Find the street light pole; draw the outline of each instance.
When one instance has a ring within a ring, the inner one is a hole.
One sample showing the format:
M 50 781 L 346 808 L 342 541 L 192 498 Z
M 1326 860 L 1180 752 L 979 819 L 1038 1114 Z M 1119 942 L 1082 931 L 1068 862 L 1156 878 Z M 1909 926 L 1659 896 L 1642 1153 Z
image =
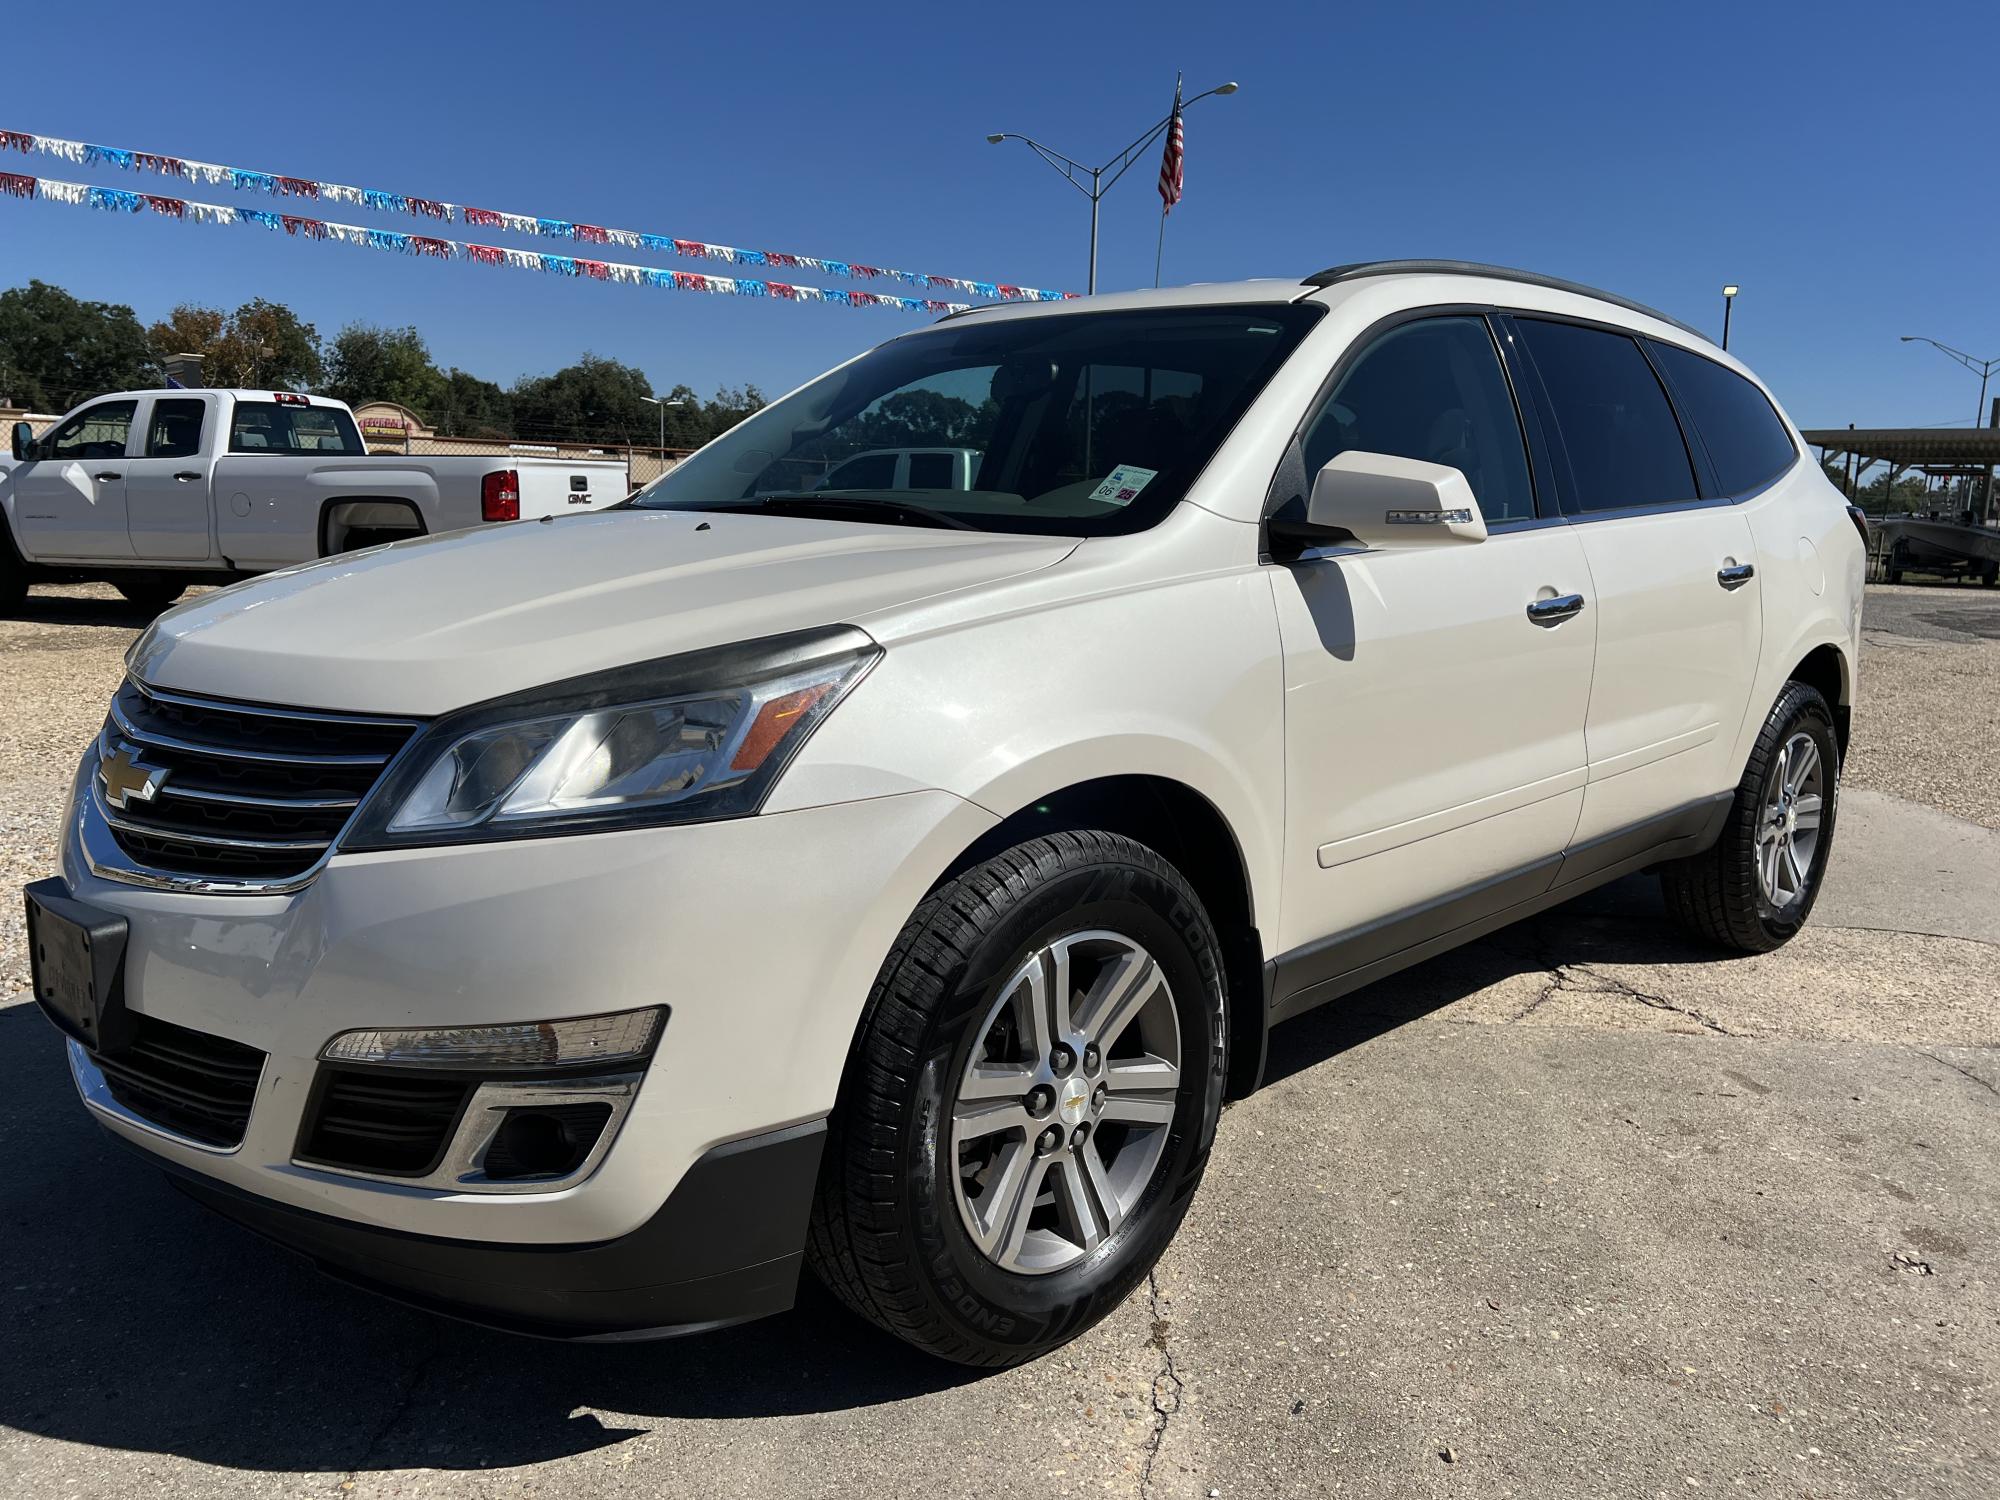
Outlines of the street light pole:
M 1737 285 L 1731 284 L 1722 288 L 1725 306 L 1722 341 L 1721 347 L 1724 351 L 1728 350 L 1731 314 L 1734 299 L 1738 294 L 1740 289 Z
M 1976 431 L 1986 419 L 1987 411 L 1986 396 L 1989 380 L 1996 370 L 2000 370 L 2000 356 L 1984 360 L 1978 360 L 1962 351 L 1934 339 L 1920 336 L 1901 336 L 1901 342 L 1920 342 L 1929 344 L 1980 377 L 1980 392 L 1973 426 Z M 1991 506 L 1993 486 L 1993 469 L 1988 465 L 1985 475 L 1984 491 L 1977 518 L 1980 524 L 1984 524 Z
M 1011 132 L 991 133 L 986 138 L 990 144 L 998 145 L 1008 140 L 1019 140 L 1052 166 L 1069 182 L 1088 197 L 1091 203 L 1090 248 L 1087 291 L 1092 294 L 1096 290 L 1100 205 L 1102 198 L 1148 146 L 1153 143 L 1172 121 L 1171 113 L 1150 127 L 1129 145 L 1100 166 L 1088 166 L 1051 149 L 1027 136 Z M 1224 96 L 1238 92 L 1239 85 L 1231 80 L 1186 100 L 1179 107 L 1183 111 L 1194 103 L 1211 96 Z M 1090 180 L 1087 187 L 1083 181 L 1084 176 Z
M 656 396 L 649 396 L 639 398 L 649 404 L 653 404 L 658 408 L 659 422 L 659 440 L 658 445 L 664 462 L 665 436 L 665 410 L 670 406 L 686 406 L 694 404 L 691 398 L 664 398 Z

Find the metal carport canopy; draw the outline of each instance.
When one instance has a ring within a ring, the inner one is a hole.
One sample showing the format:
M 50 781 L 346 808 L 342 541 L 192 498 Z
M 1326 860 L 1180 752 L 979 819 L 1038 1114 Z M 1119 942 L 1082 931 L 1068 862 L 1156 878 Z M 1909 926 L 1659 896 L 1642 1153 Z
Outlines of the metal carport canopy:
M 1852 453 L 1866 460 L 1909 466 L 1944 463 L 1980 466 L 2000 464 L 2000 428 L 1921 429 L 1843 429 L 1801 430 L 1808 445 L 1834 453 Z

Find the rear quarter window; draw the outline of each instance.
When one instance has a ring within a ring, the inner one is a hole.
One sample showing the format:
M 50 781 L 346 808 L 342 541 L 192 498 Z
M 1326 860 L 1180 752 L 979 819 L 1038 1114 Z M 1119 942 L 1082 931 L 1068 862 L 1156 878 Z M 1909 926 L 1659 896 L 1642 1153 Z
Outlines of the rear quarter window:
M 1655 342 L 1650 346 L 1673 388 L 1677 404 L 1693 428 L 1713 466 L 1721 493 L 1733 496 L 1749 492 L 1774 479 L 1792 464 L 1797 454 L 1788 430 L 1760 388 L 1715 361 L 1675 346 Z

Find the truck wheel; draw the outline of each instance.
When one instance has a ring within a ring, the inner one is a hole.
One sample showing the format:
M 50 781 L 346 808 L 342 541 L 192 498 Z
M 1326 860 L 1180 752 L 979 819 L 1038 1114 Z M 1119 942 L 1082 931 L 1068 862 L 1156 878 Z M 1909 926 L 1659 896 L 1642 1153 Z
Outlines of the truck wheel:
M 1032 838 L 945 883 L 914 912 L 877 978 L 839 1093 L 811 1223 L 807 1258 L 821 1280 L 854 1311 L 924 1351 L 968 1366 L 999 1367 L 1030 1359 L 1073 1338 L 1120 1304 L 1157 1261 L 1182 1220 L 1212 1145 L 1226 1071 L 1223 979 L 1216 936 L 1202 905 L 1180 873 L 1146 846 L 1102 831 L 1073 831 Z
M 1786 684 L 1759 734 L 1720 837 L 1708 851 L 1661 867 L 1662 888 L 1670 914 L 1689 932 L 1712 943 L 1749 953 L 1768 952 L 1786 943 L 1802 927 L 1818 895 L 1832 845 L 1837 808 L 1840 751 L 1830 710 L 1817 690 L 1795 680 Z
M 114 587 L 127 601 L 153 614 L 159 613 L 180 598 L 186 591 L 187 583 L 168 575 L 142 574 L 131 578 L 122 578 L 114 581 Z
M 29 584 L 26 568 L 14 550 L 10 538 L 0 534 L 0 612 L 12 613 L 24 603 L 28 592 Z

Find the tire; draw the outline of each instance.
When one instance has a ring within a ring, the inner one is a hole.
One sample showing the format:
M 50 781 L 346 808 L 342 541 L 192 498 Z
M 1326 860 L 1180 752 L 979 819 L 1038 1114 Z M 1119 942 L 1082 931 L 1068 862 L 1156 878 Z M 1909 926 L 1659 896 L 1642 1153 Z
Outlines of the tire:
M 1661 867 L 1662 889 L 1670 913 L 1682 927 L 1703 940 L 1745 953 L 1770 952 L 1790 940 L 1805 923 L 1818 896 L 1832 846 L 1837 817 L 1840 752 L 1831 711 L 1818 691 L 1802 682 L 1787 682 L 1759 733 L 1720 837 L 1707 852 Z M 1787 832 L 1772 825 L 1774 806 L 1789 808 L 1796 827 Z M 1793 794 L 1777 802 L 1776 780 L 1781 773 L 1796 783 Z M 1800 835 L 1810 832 L 1810 848 Z
M 811 1219 L 807 1258 L 819 1279 L 853 1311 L 931 1355 L 972 1367 L 1001 1367 L 1031 1359 L 1073 1338 L 1118 1306 L 1154 1265 L 1181 1223 L 1211 1148 L 1226 1075 L 1225 993 L 1219 946 L 1207 913 L 1181 874 L 1148 847 L 1101 831 L 1051 833 L 1011 848 L 941 885 L 913 913 L 877 977 L 842 1081 Z M 1032 961 L 1047 992 L 1074 995 L 1070 1042 L 1107 1034 L 1111 1044 L 1076 1055 L 1060 1077 L 1061 1055 L 1034 1047 L 1028 1005 L 1040 992 L 1027 976 Z M 1133 1081 L 1144 1069 L 1157 1086 L 1170 1031 L 1179 1069 L 1169 1084 L 1142 1094 Z M 1101 1006 L 1126 1017 L 1093 1034 Z M 1018 1216 L 1007 1204 L 1034 1204 L 1042 1190 L 1052 1200 Z M 1143 1108 L 1154 1123 L 1119 1123 Z M 1012 1181 L 1035 1183 L 1037 1192 L 1008 1192 Z
M 141 574 L 131 578 L 116 579 L 113 586 L 128 602 L 156 615 L 177 600 L 186 592 L 187 583 L 168 575 Z
M 8 537 L 0 534 L 0 613 L 13 613 L 25 602 L 29 587 L 27 572 Z M 4 522 L 0 522 L 0 529 L 4 529 Z

